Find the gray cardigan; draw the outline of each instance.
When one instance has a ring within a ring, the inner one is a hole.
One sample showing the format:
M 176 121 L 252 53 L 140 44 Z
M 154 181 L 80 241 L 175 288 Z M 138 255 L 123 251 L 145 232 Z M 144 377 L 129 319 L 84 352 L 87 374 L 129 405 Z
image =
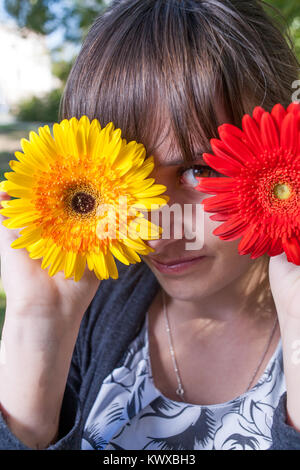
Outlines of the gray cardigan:
M 100 386 L 108 374 L 115 368 L 120 366 L 127 348 L 131 341 L 135 338 L 143 324 L 146 312 L 159 287 L 159 283 L 152 272 L 144 262 L 134 264 L 127 266 L 116 260 L 119 273 L 119 279 L 108 279 L 102 281 L 96 294 L 84 315 L 73 355 L 61 411 L 58 441 L 46 450 L 69 450 L 80 449 L 83 430 L 85 423 L 99 391 Z M 270 449 L 300 449 L 300 433 L 286 424 L 286 393 L 284 393 L 274 414 L 272 429 L 272 445 Z M 19 450 L 30 449 L 11 433 L 0 412 L 0 449 Z

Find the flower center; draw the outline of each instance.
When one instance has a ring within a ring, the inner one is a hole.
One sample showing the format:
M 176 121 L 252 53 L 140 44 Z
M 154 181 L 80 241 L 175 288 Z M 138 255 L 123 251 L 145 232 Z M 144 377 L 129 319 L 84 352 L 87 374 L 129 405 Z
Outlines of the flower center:
M 86 214 L 92 211 L 93 211 L 96 202 L 94 197 L 90 194 L 88 194 L 84 192 L 77 192 L 72 198 L 71 202 L 71 206 L 74 211 L 81 214 Z
M 286 183 L 285 183 L 276 184 L 273 189 L 273 194 L 274 192 L 275 197 L 281 200 L 285 200 L 289 198 L 291 195 L 291 190 L 290 186 Z

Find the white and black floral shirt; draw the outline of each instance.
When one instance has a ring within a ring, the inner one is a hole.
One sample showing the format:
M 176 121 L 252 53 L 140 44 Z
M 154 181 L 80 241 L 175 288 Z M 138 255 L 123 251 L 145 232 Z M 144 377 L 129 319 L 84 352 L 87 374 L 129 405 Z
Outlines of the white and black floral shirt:
M 211 449 L 224 450 L 229 449 L 264 450 L 272 446 L 271 429 L 274 411 L 278 404 L 280 397 L 286 390 L 282 361 L 281 339 L 276 349 L 258 383 L 246 393 L 226 403 L 202 406 L 171 400 L 166 397 L 154 386 L 149 355 L 148 330 L 148 312 L 141 332 L 130 345 L 126 353 L 124 364 L 108 375 L 103 383 L 87 420 L 82 440 L 82 449 L 115 450 L 194 450 Z

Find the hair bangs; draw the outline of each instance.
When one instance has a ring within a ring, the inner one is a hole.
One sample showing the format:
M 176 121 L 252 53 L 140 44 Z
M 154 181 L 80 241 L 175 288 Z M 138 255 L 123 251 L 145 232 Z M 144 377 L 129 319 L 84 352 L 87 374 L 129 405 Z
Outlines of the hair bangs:
M 219 111 L 226 110 L 226 121 L 239 126 L 243 115 L 251 112 L 255 106 L 263 106 L 268 110 L 276 103 L 289 104 L 291 84 L 298 76 L 298 64 L 281 33 L 271 22 L 258 2 L 254 0 L 245 1 L 213 0 L 208 1 L 180 0 L 120 0 L 114 2 L 93 24 L 69 76 L 61 106 L 61 118 L 79 117 L 85 113 L 90 119 L 97 118 L 103 128 L 111 120 L 117 128 L 121 128 L 123 138 L 144 144 L 148 156 L 153 153 L 167 134 L 171 131 L 172 145 L 187 163 L 193 160 L 199 147 L 206 152 L 210 151 L 210 139 L 218 136 L 218 126 L 222 123 Z M 270 47 L 264 40 L 268 36 Z

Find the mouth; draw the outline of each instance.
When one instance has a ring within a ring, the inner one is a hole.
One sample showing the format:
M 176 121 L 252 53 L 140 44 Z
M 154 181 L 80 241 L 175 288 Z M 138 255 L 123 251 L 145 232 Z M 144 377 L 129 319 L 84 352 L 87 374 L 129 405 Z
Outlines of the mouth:
M 168 274 L 169 273 L 178 273 L 184 271 L 195 264 L 201 262 L 205 259 L 209 257 L 205 256 L 198 256 L 198 257 L 179 259 L 170 260 L 166 261 L 159 261 L 153 258 L 149 257 L 155 268 L 157 268 L 160 272 Z

